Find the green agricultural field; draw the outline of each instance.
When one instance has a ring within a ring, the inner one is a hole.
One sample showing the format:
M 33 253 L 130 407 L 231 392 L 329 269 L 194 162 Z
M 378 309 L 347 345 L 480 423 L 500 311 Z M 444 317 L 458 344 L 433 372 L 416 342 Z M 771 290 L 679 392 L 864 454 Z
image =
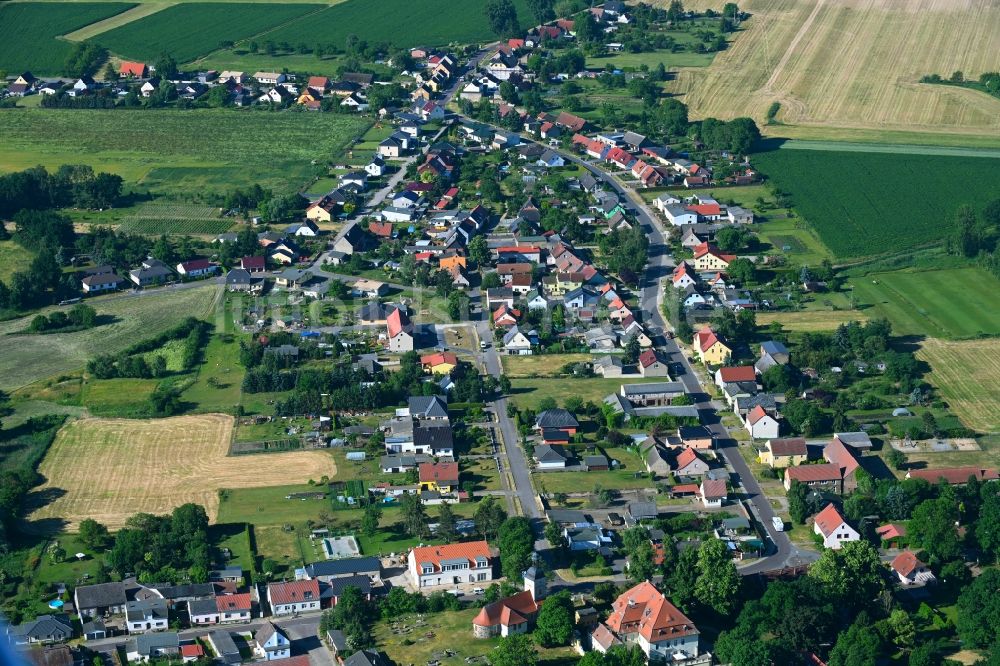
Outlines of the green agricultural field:
M 310 180 L 316 167 L 310 162 L 339 158 L 348 144 L 365 132 L 370 122 L 350 116 L 325 114 L 273 113 L 232 109 L 128 111 L 24 109 L 0 113 L 0 171 L 14 171 L 39 164 L 53 169 L 63 164 L 87 163 L 96 169 L 118 173 L 129 183 L 158 194 L 220 192 L 256 183 L 268 188 L 292 191 Z M 271 137 L 281 137 L 280 141 L 266 140 Z
M 952 234 L 955 211 L 961 203 L 981 207 L 987 201 L 1000 197 L 1000 159 L 993 157 L 953 156 L 818 150 L 780 149 L 755 155 L 754 163 L 780 189 L 790 194 L 797 211 L 814 226 L 823 242 L 838 258 L 845 259 L 903 252 L 916 247 L 939 243 Z
M 0 8 L 0 69 L 12 74 L 27 70 L 36 75 L 58 75 L 62 73 L 63 66 L 73 47 L 72 43 L 57 38 L 92 23 L 119 14 L 135 5 L 117 2 L 66 2 L 62 3 L 4 3 Z
M 851 279 L 856 305 L 869 317 L 886 317 L 892 323 L 894 332 L 906 335 L 920 335 L 937 338 L 955 339 L 976 337 L 981 334 L 994 335 L 1000 334 L 1000 311 L 989 305 L 1000 290 L 1000 280 L 981 268 L 969 267 L 937 270 L 906 270 L 884 273 L 875 273 Z
M 0 323 L 0 389 L 12 390 L 51 376 L 70 372 L 84 366 L 88 359 L 99 353 L 111 353 L 125 348 L 143 338 L 153 336 L 175 325 L 188 316 L 209 318 L 219 305 L 222 291 L 219 285 L 207 285 L 183 291 L 165 290 L 152 290 L 136 295 L 119 295 L 87 300 L 99 314 L 112 317 L 114 322 L 83 331 L 32 336 L 30 345 L 25 345 L 25 337 L 6 334 L 25 330 L 34 315 Z M 40 312 L 47 314 L 59 308 L 49 308 Z
M 706 67 L 711 64 L 714 58 L 715 53 L 699 53 L 691 51 L 675 52 L 663 50 L 654 52 L 636 53 L 615 53 L 604 56 L 588 57 L 585 64 L 589 68 L 598 68 L 602 69 L 610 65 L 615 68 L 625 70 L 633 69 L 638 70 L 641 65 L 646 65 L 651 69 L 655 69 L 661 62 L 667 70 L 683 67 Z
M 93 416 L 126 418 L 149 415 L 149 397 L 155 390 L 160 381 L 152 379 L 114 378 L 116 379 L 91 380 L 84 383 L 80 395 L 81 403 Z
M 219 48 L 222 41 L 237 42 L 260 34 L 321 9 L 318 5 L 300 4 L 276 4 L 187 3 L 174 6 L 96 36 L 94 40 L 116 55 L 153 62 L 161 53 L 169 53 L 179 62 L 189 61 Z
M 446 0 L 382 0 L 374 12 L 371 0 L 348 0 L 316 14 L 301 18 L 267 34 L 264 38 L 277 43 L 284 42 L 296 44 L 302 41 L 335 45 L 342 49 L 348 35 L 354 34 L 362 40 L 375 43 L 388 42 L 398 47 L 425 45 L 464 44 L 482 41 L 492 41 L 497 38 L 489 29 L 485 14 L 486 0 L 467 0 L 457 3 Z M 514 4 L 523 24 L 527 25 L 531 15 L 526 0 L 515 0 Z
M 232 336 L 213 335 L 204 351 L 204 360 L 197 368 L 197 374 L 192 383 L 181 393 L 181 400 L 193 404 L 195 412 L 232 412 L 240 402 L 242 391 L 241 387 L 245 371 L 239 362 L 239 342 Z
M 140 205 L 132 212 L 121 219 L 119 230 L 131 233 L 154 235 L 167 234 L 207 234 L 216 235 L 226 232 L 235 222 L 230 218 L 220 217 L 220 209 L 208 206 L 175 202 L 148 202 Z

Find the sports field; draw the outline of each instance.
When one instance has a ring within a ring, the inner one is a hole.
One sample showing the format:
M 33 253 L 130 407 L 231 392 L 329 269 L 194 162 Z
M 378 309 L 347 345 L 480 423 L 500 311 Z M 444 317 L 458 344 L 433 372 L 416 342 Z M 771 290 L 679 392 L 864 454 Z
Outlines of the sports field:
M 143 292 L 138 295 L 120 295 L 87 301 L 97 310 L 99 316 L 111 318 L 112 322 L 84 331 L 31 336 L 29 345 L 25 343 L 28 338 L 7 334 L 28 328 L 34 315 L 0 323 L 0 389 L 9 391 L 51 376 L 72 371 L 84 366 L 88 359 L 99 353 L 112 353 L 125 348 L 139 340 L 159 334 L 190 316 L 209 319 L 221 302 L 222 288 L 218 285 L 206 285 L 179 291 L 173 288 Z M 49 308 L 41 312 L 48 314 L 60 308 Z
M 0 115 L 0 171 L 19 170 L 40 164 L 53 169 L 63 164 L 87 163 L 97 170 L 107 170 L 122 176 L 126 182 L 157 193 L 221 192 L 258 183 L 267 188 L 293 191 L 310 180 L 315 167 L 310 162 L 336 159 L 353 139 L 364 134 L 370 122 L 351 116 L 331 114 L 273 113 L 251 110 L 228 109 L 129 111 L 35 109 L 8 110 Z
M 939 243 L 953 233 L 955 212 L 961 204 L 969 204 L 981 209 L 987 202 L 1000 197 L 1000 158 L 945 155 L 898 154 L 879 152 L 785 149 L 779 148 L 754 155 L 753 162 L 781 191 L 789 193 L 796 211 L 815 228 L 821 239 L 837 258 L 843 259 L 896 253 L 924 245 Z
M 113 53 L 124 57 L 148 61 L 154 60 L 162 53 L 170 53 L 179 63 L 192 60 L 218 48 L 222 41 L 237 42 L 276 28 L 304 15 L 321 10 L 322 6 L 306 4 L 218 3 L 183 3 L 97 35 L 93 39 Z
M 1000 334 L 1000 310 L 993 306 L 996 294 L 1000 292 L 1000 281 L 982 268 L 970 267 L 936 270 L 904 270 L 885 273 L 876 273 L 851 279 L 856 305 L 871 318 L 884 316 L 892 323 L 894 332 L 898 334 L 950 339 L 974 337 L 981 334 L 994 335 Z
M 316 451 L 280 453 L 234 458 L 226 458 L 233 425 L 232 416 L 207 414 L 142 421 L 106 419 L 83 419 L 68 424 L 60 431 L 38 469 L 47 480 L 33 495 L 39 498 L 51 493 L 56 499 L 31 510 L 29 520 L 57 519 L 68 522 L 71 527 L 84 518 L 92 518 L 113 528 L 121 527 L 127 518 L 137 512 L 162 514 L 181 504 L 192 502 L 205 506 L 212 521 L 218 516 L 219 488 L 241 488 L 304 482 L 311 478 L 335 474 L 336 466 L 328 453 Z
M 936 72 L 946 76 L 959 69 L 971 76 L 997 69 L 996 53 L 1000 53 L 1000 6 L 993 0 L 749 0 L 738 4 L 752 16 L 729 49 L 719 54 L 709 68 L 681 70 L 675 90 L 682 92 L 694 118 L 712 116 L 723 118 L 750 115 L 762 123 L 772 101 L 782 103 L 778 121 L 800 128 L 836 128 L 878 132 L 898 130 L 942 136 L 965 136 L 995 142 L 1000 126 L 1000 100 L 972 90 L 918 83 L 921 75 Z M 719 2 L 692 0 L 684 8 L 719 7 Z M 770 134 L 787 137 L 786 128 L 779 125 L 765 129 Z
M 935 339 L 927 339 L 922 342 L 918 357 L 931 365 L 930 380 L 946 399 L 950 408 L 966 426 L 983 433 L 994 433 L 1000 431 L 1000 392 L 996 388 L 997 379 L 1000 375 L 1000 339 L 989 339 L 952 342 Z
M 375 7 L 370 0 L 348 0 L 316 14 L 296 20 L 268 34 L 266 38 L 275 42 L 285 41 L 294 44 L 304 41 L 333 44 L 342 49 L 348 36 L 352 34 L 363 40 L 373 43 L 390 43 L 398 47 L 429 46 L 453 43 L 460 44 L 495 40 L 496 36 L 489 29 L 485 13 L 487 0 L 464 0 L 457 2 L 450 0 L 381 0 Z M 532 25 L 534 21 L 525 0 L 513 0 L 522 26 Z
M 93 2 L 27 3 L 3 3 L 0 7 L 0 69 L 12 75 L 28 70 L 37 75 L 59 75 L 67 58 L 74 48 L 71 43 L 56 38 L 62 35 L 123 12 L 134 5 L 120 2 Z

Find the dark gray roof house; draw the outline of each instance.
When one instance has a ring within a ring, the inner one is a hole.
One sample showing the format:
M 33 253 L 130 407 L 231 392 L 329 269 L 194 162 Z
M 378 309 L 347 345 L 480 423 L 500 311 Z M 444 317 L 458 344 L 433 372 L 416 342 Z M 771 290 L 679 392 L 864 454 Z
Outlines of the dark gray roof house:
M 408 405 L 411 417 L 425 419 L 447 419 L 448 415 L 446 398 L 439 396 L 411 396 L 408 400 Z
M 8 628 L 8 633 L 12 641 L 16 644 L 45 643 L 52 643 L 63 642 L 70 639 L 73 634 L 73 626 L 67 614 L 56 614 L 54 615 L 42 615 L 30 621 Z
M 373 650 L 361 650 L 348 657 L 344 662 L 344 666 L 390 666 L 389 662 L 378 652 Z
M 550 464 L 564 462 L 570 457 L 563 446 L 559 445 L 554 445 L 542 444 L 535 447 L 533 457 L 541 464 Z
M 370 594 L 372 590 L 371 579 L 368 575 L 361 574 L 335 578 L 331 580 L 325 590 L 321 590 L 321 598 L 339 598 L 347 588 L 353 587 L 357 589 L 364 595 Z
M 108 633 L 105 625 L 103 621 L 99 619 L 84 622 L 82 626 L 82 632 L 84 640 L 97 640 L 106 638 Z
M 207 638 L 217 655 L 217 658 L 224 664 L 228 666 L 234 666 L 241 663 L 242 659 L 238 648 L 230 632 L 225 630 L 216 630 L 209 633 Z
M 334 560 L 320 561 L 306 565 L 305 569 L 307 576 L 311 579 L 319 579 L 328 581 L 333 579 L 363 575 L 373 578 L 378 578 L 381 574 L 381 563 L 377 557 L 360 557 Z
M 80 586 L 75 589 L 75 604 L 78 613 L 89 616 L 102 615 L 106 613 L 118 613 L 123 612 L 127 600 L 126 593 L 126 586 L 124 582 L 112 582 L 100 584 Z
M 855 432 L 847 432 L 835 433 L 834 437 L 839 440 L 843 444 L 854 449 L 871 449 L 873 445 L 868 433 L 861 431 Z
M 348 644 L 345 636 L 341 630 L 331 629 L 326 632 L 326 637 L 331 650 L 336 655 L 348 649 Z
M 658 513 L 657 507 L 655 502 L 632 502 L 628 504 L 628 515 L 633 519 L 637 521 L 645 519 L 653 519 L 657 517 Z
M 437 455 L 452 455 L 448 453 L 454 449 L 452 430 L 449 423 L 442 421 L 421 421 L 413 427 L 413 441 L 415 446 L 419 448 L 429 447 Z
M 156 633 L 141 634 L 129 639 L 126 645 L 126 654 L 136 654 L 141 658 L 147 658 L 153 656 L 175 654 L 179 653 L 179 638 L 177 632 L 162 632 Z
M 537 415 L 535 427 L 539 429 L 554 429 L 575 428 L 579 428 L 579 423 L 575 417 L 567 410 L 560 408 L 555 408 L 546 410 Z
M 586 522 L 590 522 L 589 517 L 583 512 L 578 510 L 560 509 L 552 509 L 545 512 L 549 522 L 564 524 L 573 524 Z

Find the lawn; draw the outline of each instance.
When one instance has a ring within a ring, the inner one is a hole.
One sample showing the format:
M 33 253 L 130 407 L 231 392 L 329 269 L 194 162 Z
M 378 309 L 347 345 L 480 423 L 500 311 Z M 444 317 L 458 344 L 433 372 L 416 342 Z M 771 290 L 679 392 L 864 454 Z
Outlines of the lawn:
M 1000 393 L 996 388 L 997 379 L 1000 375 L 1000 340 L 994 339 L 951 342 L 928 338 L 922 342 L 917 357 L 929 364 L 931 369 L 928 379 L 943 395 L 950 408 L 966 426 L 980 432 L 1000 432 Z
M 342 3 L 287 24 L 283 27 L 267 34 L 267 38 L 277 43 L 284 42 L 296 44 L 311 35 L 317 40 L 342 48 L 348 36 L 352 34 L 369 43 L 389 43 L 399 48 L 492 41 L 496 38 L 489 28 L 485 12 L 487 0 L 464 0 L 460 4 L 445 0 L 383 0 L 378 5 L 378 11 L 374 13 L 369 0 L 348 0 Z M 531 15 L 526 0 L 515 0 L 514 4 L 519 17 L 525 22 Z
M 78 110 L 20 109 L 0 113 L 0 170 L 13 171 L 40 164 L 53 169 L 61 165 L 84 163 L 122 176 L 129 184 L 157 193 L 221 192 L 257 183 L 266 188 L 290 191 L 310 181 L 317 167 L 311 163 L 340 158 L 346 146 L 366 131 L 370 121 L 350 116 L 330 114 L 272 113 L 237 109 L 102 111 Z M 263 140 L 267 136 L 281 136 L 281 141 Z
M 806 332 L 814 332 L 835 330 L 839 325 L 853 321 L 867 321 L 869 316 L 856 310 L 807 310 L 803 311 L 783 312 L 757 312 L 756 323 L 762 327 L 777 321 L 785 331 Z
M 585 472 L 581 471 L 557 472 L 539 472 L 533 473 L 534 485 L 543 493 L 552 493 L 589 492 L 597 488 L 617 490 L 640 489 L 650 489 L 654 487 L 648 476 L 640 470 L 617 470 Z M 641 473 L 637 478 L 636 472 Z
M 377 648 L 385 653 L 396 664 L 422 664 L 432 661 L 439 661 L 442 666 L 466 666 L 467 659 L 486 657 L 497 644 L 498 639 L 476 639 L 472 633 L 472 619 L 480 612 L 477 607 L 467 609 L 402 617 L 391 621 L 385 620 L 377 622 L 372 632 Z M 539 665 L 552 666 L 574 663 L 578 660 L 578 655 L 571 647 L 557 648 L 538 648 Z M 452 656 L 444 655 L 445 648 L 453 652 Z
M 230 412 L 240 403 L 242 392 L 241 387 L 245 372 L 239 361 L 239 342 L 233 336 L 216 334 L 212 336 L 204 351 L 204 360 L 197 368 L 197 374 L 193 382 L 181 395 L 181 400 L 195 405 L 194 410 L 201 412 L 213 412 L 217 411 Z
M 159 384 L 159 380 L 150 379 L 115 378 L 113 379 L 93 379 L 83 382 L 80 398 L 82 406 L 86 407 L 92 415 L 107 417 L 126 417 L 145 416 L 149 414 L 149 398 Z
M 307 4 L 221 3 L 183 3 L 97 35 L 94 40 L 113 53 L 124 57 L 153 62 L 161 53 L 169 53 L 179 62 L 187 62 L 217 49 L 223 41 L 235 42 L 250 38 L 304 16 L 321 10 L 320 6 Z
M 0 323 L 0 389 L 8 390 L 22 387 L 47 377 L 72 371 L 83 367 L 88 359 L 100 353 L 113 353 L 134 344 L 139 339 L 153 336 L 176 325 L 188 316 L 207 318 L 214 313 L 220 302 L 221 288 L 214 284 L 182 291 L 151 290 L 134 297 L 113 296 L 96 298 L 88 301 L 99 314 L 113 318 L 113 322 L 83 331 L 33 336 L 30 345 L 26 345 L 23 337 L 5 334 L 25 330 L 34 315 Z M 48 308 L 40 312 L 49 313 L 58 308 Z
M 925 336 L 950 339 L 969 338 L 983 334 L 990 335 L 1000 334 L 1000 310 L 983 305 L 990 303 L 1000 289 L 1000 281 L 985 270 L 977 267 L 937 269 L 905 270 L 884 273 L 875 273 L 851 279 L 857 305 L 870 317 L 887 317 L 897 334 Z
M 608 395 L 619 391 L 622 384 L 631 383 L 642 383 L 654 381 L 664 381 L 664 378 L 589 378 L 585 379 L 575 378 L 513 378 L 510 400 L 521 409 L 536 407 L 541 399 L 549 397 L 554 398 L 559 405 L 564 405 L 569 397 L 578 397 L 585 402 L 591 401 L 598 404 Z
M 799 218 L 768 219 L 760 225 L 754 225 L 753 229 L 761 239 L 772 247 L 774 253 L 787 256 L 789 261 L 797 265 L 805 265 L 814 266 L 818 265 L 825 259 L 833 259 L 830 251 L 817 236 L 815 231 L 803 220 Z
M 0 243 L 0 279 L 9 284 L 11 275 L 16 271 L 23 271 L 33 258 L 33 254 L 28 250 L 22 247 L 12 240 L 2 240 Z
M 753 162 L 781 190 L 790 194 L 795 208 L 816 230 L 824 243 L 840 259 L 904 252 L 917 247 L 941 243 L 954 233 L 954 213 L 961 204 L 968 204 L 980 208 L 987 202 L 1000 196 L 1000 157 L 945 156 L 818 150 L 776 149 L 754 155 Z
M 559 375 L 563 366 L 567 364 L 588 363 L 594 360 L 594 355 L 583 353 L 576 354 L 545 354 L 526 356 L 501 356 L 504 374 L 511 378 L 553 377 Z
M 60 75 L 66 60 L 73 50 L 72 43 L 57 38 L 93 23 L 123 12 L 135 5 L 113 2 L 89 2 L 27 3 L 4 3 L 0 8 L 0 69 L 15 75 L 28 69 L 35 75 Z

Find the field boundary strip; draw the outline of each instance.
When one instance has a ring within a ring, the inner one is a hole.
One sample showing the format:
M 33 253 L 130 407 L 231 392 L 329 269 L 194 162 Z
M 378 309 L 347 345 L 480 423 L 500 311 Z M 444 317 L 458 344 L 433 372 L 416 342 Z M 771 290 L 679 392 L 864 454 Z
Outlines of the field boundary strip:
M 100 20 L 61 36 L 63 40 L 74 42 L 81 42 L 99 35 L 110 30 L 120 27 L 132 22 L 152 15 L 175 5 L 176 2 L 143 2 L 127 10 L 102 20 Z
M 799 139 L 794 139 L 783 142 L 779 150 L 805 150 L 835 152 L 879 153 L 966 157 L 1000 159 L 1000 149 L 984 148 L 969 148 L 946 146 L 937 146 L 910 144 L 890 144 L 845 142 Z

